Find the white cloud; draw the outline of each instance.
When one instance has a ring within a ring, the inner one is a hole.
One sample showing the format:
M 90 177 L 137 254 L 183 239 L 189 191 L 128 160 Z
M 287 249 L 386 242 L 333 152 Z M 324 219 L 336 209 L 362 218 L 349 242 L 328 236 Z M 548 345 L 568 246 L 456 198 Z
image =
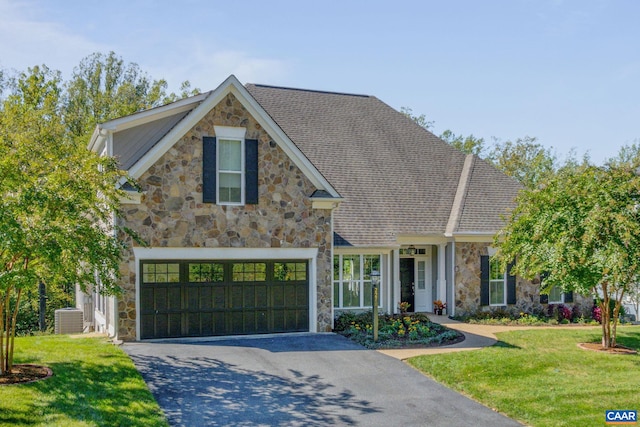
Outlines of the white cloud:
M 50 68 L 62 71 L 65 77 L 69 76 L 73 68 L 84 57 L 95 51 L 104 51 L 108 49 L 81 36 L 58 24 L 39 19 L 34 11 L 38 9 L 38 5 L 31 2 L 12 2 L 8 0 L 0 0 L 0 55 L 0 67 L 22 71 L 31 66 L 45 64 Z
M 81 59 L 95 52 L 106 53 L 113 50 L 127 62 L 135 62 L 154 79 L 164 78 L 169 84 L 169 91 L 177 91 L 181 82 L 185 80 L 204 91 L 216 88 L 229 74 L 234 74 L 243 83 L 254 82 L 258 83 L 281 84 L 286 81 L 292 67 L 287 61 L 258 56 L 249 50 L 238 49 L 212 39 L 210 34 L 196 27 L 183 36 L 179 33 L 163 31 L 155 27 L 130 28 L 118 20 L 103 18 L 90 7 L 75 11 L 63 25 L 55 16 L 66 12 L 50 8 L 57 7 L 43 0 L 25 0 L 18 2 L 10 0 L 0 0 L 0 68 L 22 71 L 35 65 L 46 64 L 49 68 L 62 71 L 64 79 L 69 78 L 74 67 L 78 65 Z M 107 42 L 96 42 L 94 37 L 106 37 Z M 101 27 L 105 27 L 104 31 L 95 31 Z
M 142 61 L 139 62 L 143 69 L 148 70 L 153 78 L 164 78 L 169 82 L 170 90 L 175 90 L 183 80 L 189 80 L 192 87 L 197 87 L 204 91 L 214 89 L 232 73 L 243 83 L 283 84 L 289 75 L 291 65 L 286 61 L 276 59 L 256 57 L 247 52 L 212 48 L 204 49 L 200 43 L 194 41 L 190 47 L 184 50 L 184 46 L 190 46 L 186 43 L 181 43 L 183 50 L 167 56 L 163 55 L 160 62 L 147 58 L 154 61 L 154 65 L 149 66 Z

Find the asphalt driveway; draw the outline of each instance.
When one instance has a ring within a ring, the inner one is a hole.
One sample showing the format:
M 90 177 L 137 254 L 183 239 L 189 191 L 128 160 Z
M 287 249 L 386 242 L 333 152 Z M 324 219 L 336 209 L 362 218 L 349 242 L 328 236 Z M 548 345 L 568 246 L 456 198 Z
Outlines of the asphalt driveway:
M 203 342 L 175 341 L 127 343 L 122 347 L 129 354 L 173 426 L 317 426 L 340 425 L 383 426 L 518 426 L 521 425 L 431 380 L 401 361 L 372 350 L 367 350 L 341 336 L 332 334 L 293 335 L 219 340 Z

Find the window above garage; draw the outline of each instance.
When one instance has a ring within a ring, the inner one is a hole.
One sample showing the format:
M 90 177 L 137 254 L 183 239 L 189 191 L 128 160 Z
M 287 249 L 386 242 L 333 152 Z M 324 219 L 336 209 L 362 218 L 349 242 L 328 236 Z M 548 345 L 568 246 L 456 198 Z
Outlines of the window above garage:
M 203 136 L 203 202 L 224 205 L 258 204 L 258 175 L 257 171 L 258 155 L 258 140 L 245 139 L 246 129 L 238 127 L 214 126 L 216 137 Z

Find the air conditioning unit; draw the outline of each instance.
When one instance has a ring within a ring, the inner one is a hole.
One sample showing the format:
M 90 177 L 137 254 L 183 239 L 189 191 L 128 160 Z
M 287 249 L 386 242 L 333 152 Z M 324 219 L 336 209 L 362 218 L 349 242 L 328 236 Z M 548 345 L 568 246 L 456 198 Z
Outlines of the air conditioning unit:
M 83 311 L 77 308 L 69 307 L 55 310 L 55 325 L 54 330 L 55 334 L 68 334 L 83 333 Z

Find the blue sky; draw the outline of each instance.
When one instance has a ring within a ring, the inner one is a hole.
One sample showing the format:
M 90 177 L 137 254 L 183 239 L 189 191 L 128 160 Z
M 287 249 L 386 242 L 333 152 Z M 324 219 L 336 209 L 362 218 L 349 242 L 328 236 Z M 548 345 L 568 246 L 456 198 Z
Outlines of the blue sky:
M 558 0 L 338 1 L 268 0 L 245 1 L 191 0 L 170 1 L 135 0 L 0 0 L 0 68 L 22 70 L 40 63 L 69 75 L 82 58 L 92 53 L 114 51 L 127 62 L 136 62 L 154 78 L 166 78 L 174 91 L 184 79 L 203 90 L 213 89 L 232 73 L 244 82 L 373 95 L 395 108 L 407 107 L 435 122 L 435 134 L 449 128 L 457 134 L 506 140 L 532 135 L 563 158 L 573 147 L 580 156 L 588 151 L 596 163 L 615 155 L 620 147 L 640 138 L 639 120 L 640 106 L 640 2 L 633 0 Z

